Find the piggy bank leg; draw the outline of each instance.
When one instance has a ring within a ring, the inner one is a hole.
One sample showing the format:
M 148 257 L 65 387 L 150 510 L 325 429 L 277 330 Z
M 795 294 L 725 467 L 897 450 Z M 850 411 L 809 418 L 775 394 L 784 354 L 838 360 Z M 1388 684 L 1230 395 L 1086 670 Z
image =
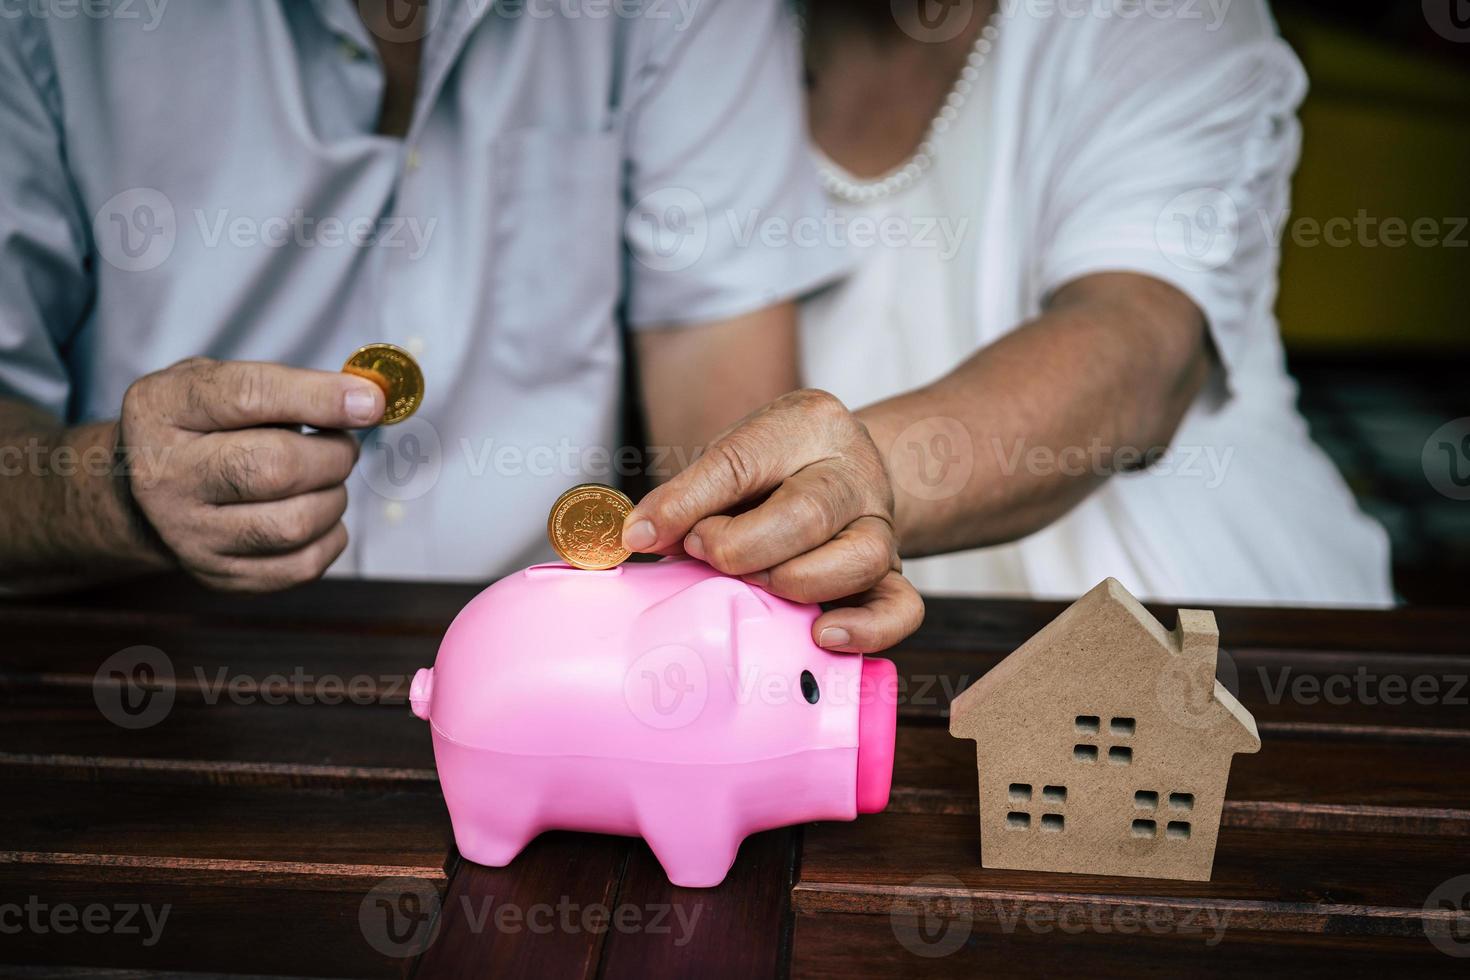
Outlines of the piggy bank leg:
M 730 835 L 720 835 L 707 829 L 696 829 L 687 824 L 645 826 L 643 835 L 673 885 L 682 887 L 703 888 L 716 886 L 724 880 L 735 860 L 741 840 Z
M 739 842 L 709 839 L 673 841 L 651 835 L 647 841 L 673 885 L 694 888 L 714 887 L 723 881 L 733 864 L 738 850 Z
M 466 859 L 477 864 L 498 867 L 508 865 L 524 848 L 534 834 L 528 831 L 517 829 L 513 830 L 492 826 L 482 824 L 465 830 L 456 823 L 455 830 L 456 843 L 461 855 Z
M 486 754 L 445 743 L 435 745 L 441 776 L 441 785 L 450 814 L 456 843 L 462 856 L 471 862 L 492 866 L 506 866 L 543 828 L 541 814 L 542 792 L 529 775 L 514 768 L 513 763 L 503 758 L 491 759 Z

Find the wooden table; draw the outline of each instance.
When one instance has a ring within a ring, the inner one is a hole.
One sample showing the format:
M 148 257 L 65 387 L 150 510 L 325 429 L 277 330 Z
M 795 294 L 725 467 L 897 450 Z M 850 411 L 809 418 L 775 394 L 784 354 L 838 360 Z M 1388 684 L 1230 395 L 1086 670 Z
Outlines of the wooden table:
M 507 869 L 489 869 L 458 860 L 436 781 L 428 731 L 406 708 L 407 678 L 432 661 L 442 629 L 476 589 L 468 586 L 327 582 L 266 599 L 226 598 L 169 580 L 81 597 L 0 601 L 3 805 L 0 817 L 0 965 L 0 975 L 97 975 L 97 968 L 307 976 L 891 976 L 1222 976 L 1264 970 L 1316 977 L 1470 974 L 1470 917 L 1463 917 L 1470 854 L 1470 610 L 1406 609 L 1388 612 L 1216 609 L 1229 659 L 1221 674 L 1259 719 L 1263 752 L 1236 758 L 1212 880 L 1209 884 L 995 871 L 980 868 L 972 744 L 947 737 L 947 701 L 1060 610 L 1048 602 L 932 600 L 924 630 L 893 655 L 906 682 L 893 795 L 888 811 L 847 824 L 811 825 L 752 836 L 722 887 L 698 891 L 670 887 L 642 841 L 559 832 L 540 837 Z

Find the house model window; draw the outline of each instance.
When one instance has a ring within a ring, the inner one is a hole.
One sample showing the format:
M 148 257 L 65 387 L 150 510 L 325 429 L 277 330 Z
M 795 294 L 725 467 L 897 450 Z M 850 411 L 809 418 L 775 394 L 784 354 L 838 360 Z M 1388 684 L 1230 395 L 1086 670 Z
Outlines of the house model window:
M 977 742 L 982 865 L 993 868 L 1209 880 L 1232 755 L 1260 750 L 1254 718 L 1214 679 L 1219 637 L 1212 612 L 1181 609 L 1177 628 L 1170 633 L 1113 578 L 1101 583 L 952 702 L 950 734 Z
M 1039 819 L 1035 825 L 1042 833 L 1062 833 L 1066 828 L 1064 808 L 1067 798 L 1067 788 L 1063 785 L 1047 785 L 1041 788 L 1039 796 L 1035 795 L 1029 783 L 1011 783 L 1007 789 L 1008 809 L 1005 825 L 1007 829 L 1026 831 L 1033 829 L 1033 824 L 1031 819 L 1033 806 L 1040 811 Z

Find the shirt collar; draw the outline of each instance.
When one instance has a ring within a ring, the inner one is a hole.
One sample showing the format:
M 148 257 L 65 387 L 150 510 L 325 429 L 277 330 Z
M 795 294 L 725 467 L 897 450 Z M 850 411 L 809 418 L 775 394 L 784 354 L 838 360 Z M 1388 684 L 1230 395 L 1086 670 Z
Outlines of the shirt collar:
M 430 25 L 424 38 L 421 56 L 420 80 L 408 140 L 413 140 L 444 82 L 475 28 L 498 0 L 428 0 L 430 7 Z M 328 30 L 348 39 L 363 49 L 376 54 L 376 44 L 359 14 L 355 0 L 311 0 L 317 16 Z

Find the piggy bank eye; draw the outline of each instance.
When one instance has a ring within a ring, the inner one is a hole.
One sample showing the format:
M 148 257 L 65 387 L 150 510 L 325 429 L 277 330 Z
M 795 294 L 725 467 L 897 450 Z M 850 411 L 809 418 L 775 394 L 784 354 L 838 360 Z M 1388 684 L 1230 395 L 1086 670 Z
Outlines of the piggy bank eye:
M 818 702 L 820 694 L 817 682 L 813 674 L 808 670 L 804 670 L 800 677 L 800 683 L 802 694 L 808 702 L 814 704 Z

